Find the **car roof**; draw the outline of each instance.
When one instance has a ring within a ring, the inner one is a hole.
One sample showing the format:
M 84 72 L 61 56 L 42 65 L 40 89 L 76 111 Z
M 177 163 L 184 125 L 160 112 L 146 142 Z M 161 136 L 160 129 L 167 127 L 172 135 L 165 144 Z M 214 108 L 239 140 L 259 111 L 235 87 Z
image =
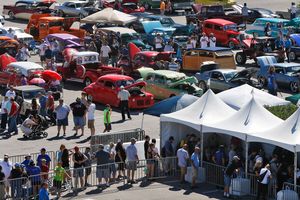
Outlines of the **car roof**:
M 224 26 L 225 25 L 236 24 L 236 23 L 223 19 L 215 18 L 213 19 L 208 19 L 204 21 L 204 23 L 208 23 L 206 22 L 216 24 Z
M 21 61 L 19 62 L 13 62 L 8 65 L 9 66 L 16 66 L 26 70 L 33 69 L 42 69 L 44 68 L 40 65 L 36 63 L 32 62 L 29 62 Z
M 150 75 L 150 73 L 154 74 L 166 76 L 166 77 L 171 78 L 185 77 L 186 75 L 184 73 L 168 70 L 157 70 L 149 72 Z
M 231 49 L 230 48 L 222 47 L 208 47 L 204 48 L 194 48 L 190 50 L 198 50 L 213 51 L 226 51 L 230 50 L 231 52 Z
M 136 31 L 132 29 L 121 27 L 106 27 L 104 28 L 99 28 L 99 30 L 105 30 L 115 32 L 115 33 L 120 32 L 120 34 L 124 34 L 127 33 L 129 34 L 136 33 Z
M 100 79 L 109 80 L 113 82 L 121 80 L 133 80 L 133 78 L 125 75 L 113 74 L 106 74 L 108 75 L 104 75 L 99 78 Z
M 24 91 L 40 90 L 44 90 L 44 88 L 34 85 L 25 85 L 23 86 L 18 86 L 14 87 L 15 90 Z
M 274 23 L 284 22 L 288 22 L 290 21 L 286 19 L 276 18 L 260 18 L 256 19 L 258 20 Z
M 80 39 L 78 37 L 70 34 L 64 33 L 56 33 L 54 34 L 50 34 L 46 37 L 49 37 L 50 36 L 59 38 L 64 39 L 78 39 L 76 38 Z
M 157 30 L 165 32 L 163 31 L 175 31 L 176 29 L 177 28 L 165 27 L 159 27 L 157 28 L 153 28 L 153 30 Z
M 58 20 L 64 20 L 64 18 L 63 17 L 49 16 L 47 17 L 41 17 L 40 20 L 45 20 L 49 21 Z
M 224 73 L 236 72 L 239 70 L 231 69 L 216 69 L 211 71 L 215 71 L 219 72 Z
M 94 55 L 95 56 L 99 56 L 99 53 L 92 51 L 84 51 L 82 52 L 77 52 L 73 54 L 74 57 L 85 56 L 89 56 Z
M 18 29 L 24 30 L 18 27 L 8 26 L 4 26 L 6 27 L 2 27 L 3 29 L 8 30 L 10 29 L 15 30 L 20 30 Z
M 37 3 L 54 3 L 57 1 L 53 0 L 46 0 L 48 1 L 42 0 L 22 0 L 15 2 L 18 3 L 28 3 L 32 4 Z
M 277 64 L 272 64 L 274 65 L 272 66 L 285 68 L 290 67 L 300 67 L 300 64 L 298 63 L 275 63 Z
M 140 54 L 148 56 L 156 56 L 160 53 L 156 51 L 141 51 L 136 54 Z

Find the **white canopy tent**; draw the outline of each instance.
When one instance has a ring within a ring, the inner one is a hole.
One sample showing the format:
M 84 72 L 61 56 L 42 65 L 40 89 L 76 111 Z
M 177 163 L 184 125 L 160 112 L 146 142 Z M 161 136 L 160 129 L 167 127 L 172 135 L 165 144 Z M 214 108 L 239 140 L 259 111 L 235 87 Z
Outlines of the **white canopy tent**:
M 79 22 L 84 23 L 88 23 L 92 24 L 101 23 L 109 23 L 113 24 L 124 25 L 133 21 L 136 20 L 136 17 L 119 11 L 111 8 L 106 8 L 98 12 L 84 18 Z
M 227 90 L 217 94 L 218 97 L 226 103 L 226 104 L 235 109 L 238 110 L 244 106 L 252 97 L 253 96 L 260 105 L 274 106 L 281 105 L 286 105 L 290 103 L 290 102 L 269 94 L 268 93 L 253 87 L 247 84 L 244 84 L 244 85 Z

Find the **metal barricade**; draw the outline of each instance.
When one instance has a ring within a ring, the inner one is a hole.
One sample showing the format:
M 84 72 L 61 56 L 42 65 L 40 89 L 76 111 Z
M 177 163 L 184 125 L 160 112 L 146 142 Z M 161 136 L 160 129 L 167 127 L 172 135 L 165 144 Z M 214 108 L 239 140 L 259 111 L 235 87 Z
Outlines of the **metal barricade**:
M 279 191 L 277 194 L 277 200 L 299 200 L 300 196 L 300 185 L 297 185 L 296 188 L 296 190 L 294 184 L 285 182 L 283 185 L 283 190 Z
M 92 152 L 98 151 L 97 150 L 97 148 L 99 144 L 107 145 L 108 144 L 112 141 L 115 145 L 119 139 L 123 141 L 123 143 L 130 142 L 131 138 L 135 138 L 138 141 L 140 141 L 144 139 L 145 135 L 145 131 L 139 128 L 138 128 L 136 129 L 135 129 L 120 131 L 105 133 L 97 134 L 91 137 L 91 144 Z
M 205 168 L 206 182 L 210 184 L 222 187 L 224 186 L 224 172 L 225 168 L 226 167 L 222 166 L 207 162 L 204 161 L 203 164 L 203 168 Z

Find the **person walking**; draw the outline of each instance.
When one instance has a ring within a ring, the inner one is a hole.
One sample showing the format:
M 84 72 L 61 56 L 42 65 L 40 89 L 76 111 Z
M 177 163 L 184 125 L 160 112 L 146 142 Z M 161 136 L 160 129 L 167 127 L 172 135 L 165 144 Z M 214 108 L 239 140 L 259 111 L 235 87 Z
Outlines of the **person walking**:
M 99 185 L 101 185 L 102 181 L 102 178 L 106 179 L 105 180 L 105 184 L 108 188 L 109 186 L 109 176 L 110 178 L 109 171 L 109 165 L 108 165 L 110 162 L 110 155 L 108 152 L 104 151 L 104 145 L 101 144 L 100 143 L 98 153 L 97 151 L 95 157 L 97 161 L 97 163 L 96 176 L 98 180 Z
M 128 103 L 130 95 L 130 94 L 126 89 L 125 91 L 123 84 L 120 88 L 120 91 L 118 93 L 118 98 L 120 101 L 121 110 L 122 116 L 122 120 L 125 121 L 125 109 L 127 113 L 127 117 L 131 120 L 130 112 Z
M 276 96 L 277 96 L 277 88 L 278 88 L 275 75 L 275 68 L 274 66 L 270 66 L 268 72 L 268 79 L 267 83 L 268 93 L 273 95 Z
M 71 109 L 72 109 L 74 125 L 75 125 L 75 132 L 74 136 L 77 136 L 78 130 L 79 129 L 81 129 L 81 135 L 79 136 L 83 136 L 84 134 L 84 117 L 86 114 L 87 110 L 86 106 L 82 103 L 80 98 L 77 98 L 76 101 L 71 104 L 70 105 Z
M 198 177 L 198 172 L 200 165 L 199 157 L 200 149 L 199 147 L 195 147 L 194 152 L 191 157 L 191 162 L 193 174 L 192 179 L 191 189 L 196 188 L 196 181 Z
M 84 163 L 86 162 L 87 158 L 84 154 L 80 152 L 79 148 L 76 145 L 74 148 L 75 153 L 73 154 L 73 158 L 72 158 L 74 165 L 73 167 L 74 169 L 73 177 L 75 178 L 74 187 L 75 188 L 74 192 L 77 193 L 78 185 L 78 179 L 80 179 L 80 184 L 81 188 L 84 187 L 84 178 L 83 180 L 84 175 L 84 171 L 83 166 L 84 168 Z
M 180 168 L 180 182 L 182 185 L 185 181 L 185 175 L 187 171 L 187 163 L 189 159 L 189 155 L 187 149 L 188 149 L 188 145 L 186 144 L 184 144 L 183 147 L 177 150 L 178 165 Z
M 136 139 L 135 138 L 131 138 L 131 143 L 126 149 L 127 164 L 127 183 L 131 183 L 132 184 L 137 183 L 134 180 L 134 174 L 137 168 L 137 163 L 138 165 L 139 160 L 137 152 L 137 149 L 135 145 L 136 141 Z
M 87 103 L 88 111 L 87 109 L 88 115 L 87 113 L 88 117 L 87 115 L 88 121 L 88 127 L 91 131 L 91 136 L 95 135 L 95 115 L 96 105 L 93 103 L 92 102 L 89 98 L 87 101 Z
M 11 98 L 10 101 L 11 106 L 10 111 L 8 115 L 8 130 L 7 135 L 10 135 L 13 131 L 15 136 L 16 135 L 18 134 L 18 130 L 16 121 L 18 114 L 19 106 L 14 100 L 14 98 Z
M 42 41 L 41 45 L 39 47 L 39 53 L 41 65 L 43 67 L 44 66 L 45 58 L 45 52 L 47 48 L 47 43 L 44 41 Z
M 63 99 L 59 99 L 59 105 L 55 108 L 57 123 L 57 132 L 58 130 L 57 137 L 61 136 L 60 135 L 61 127 L 63 127 L 63 136 L 66 136 L 66 128 L 68 125 L 68 117 L 70 110 L 69 106 L 65 104 Z
M 260 170 L 259 176 L 257 182 L 258 180 L 258 189 L 257 196 L 256 200 L 261 200 L 259 199 L 266 200 L 267 198 L 268 190 L 268 186 L 269 182 L 272 177 L 270 169 L 270 165 L 268 163 L 265 167 Z
M 239 171 L 240 165 L 241 167 L 240 158 L 238 156 L 234 156 L 232 162 L 229 163 L 224 172 L 224 192 L 223 196 L 229 198 L 230 196 L 229 192 L 229 188 L 231 184 L 231 180 L 234 173 Z

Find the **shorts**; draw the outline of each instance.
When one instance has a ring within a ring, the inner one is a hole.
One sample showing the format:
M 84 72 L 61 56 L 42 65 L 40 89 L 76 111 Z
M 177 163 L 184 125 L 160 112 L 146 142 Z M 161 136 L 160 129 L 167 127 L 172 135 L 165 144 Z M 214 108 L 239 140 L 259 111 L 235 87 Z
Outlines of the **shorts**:
M 155 164 L 155 160 L 153 159 L 149 159 L 148 161 L 147 159 L 147 164 L 152 165 L 150 164 Z
M 110 172 L 109 168 L 105 167 L 107 168 L 100 167 L 97 167 L 96 172 L 96 177 L 100 179 L 103 178 L 110 178 Z
M 231 183 L 231 176 L 229 176 L 225 174 L 224 175 L 224 186 L 230 187 Z
M 61 189 L 62 185 L 62 181 L 54 180 L 53 181 L 53 186 L 57 189 Z
M 91 167 L 86 167 L 85 170 L 85 175 L 87 176 L 91 174 Z
M 187 170 L 187 167 L 180 167 L 180 170 L 181 174 L 186 174 Z
M 127 165 L 127 169 L 130 170 L 136 170 L 137 168 L 137 162 L 135 161 L 128 161 Z
M 74 168 L 73 177 L 80 177 L 80 178 L 84 176 L 84 169 L 82 168 Z
M 42 62 L 46 60 L 45 56 L 43 55 L 40 56 L 40 61 Z
M 110 172 L 115 173 L 116 171 L 116 167 L 115 163 L 113 163 L 111 164 L 109 170 L 110 168 Z
M 193 178 L 197 179 L 198 175 L 198 168 L 192 167 L 193 177 Z
M 108 65 L 109 59 L 109 57 L 103 57 L 102 56 L 101 61 L 103 65 Z
M 91 128 L 95 128 L 94 123 L 95 120 L 88 120 L 88 128 L 93 129 Z
M 121 170 L 123 171 L 125 168 L 125 163 L 121 162 L 123 163 L 118 163 L 118 168 L 116 169 Z
M 73 118 L 74 122 L 74 124 L 75 126 L 84 127 L 84 123 L 85 125 L 84 121 L 84 117 L 78 117 L 74 116 L 74 120 Z
M 104 125 L 106 130 L 111 130 L 112 128 L 111 129 L 111 124 L 109 123 L 105 123 Z
M 68 126 L 68 118 L 67 117 L 63 119 L 57 119 L 57 126 Z

